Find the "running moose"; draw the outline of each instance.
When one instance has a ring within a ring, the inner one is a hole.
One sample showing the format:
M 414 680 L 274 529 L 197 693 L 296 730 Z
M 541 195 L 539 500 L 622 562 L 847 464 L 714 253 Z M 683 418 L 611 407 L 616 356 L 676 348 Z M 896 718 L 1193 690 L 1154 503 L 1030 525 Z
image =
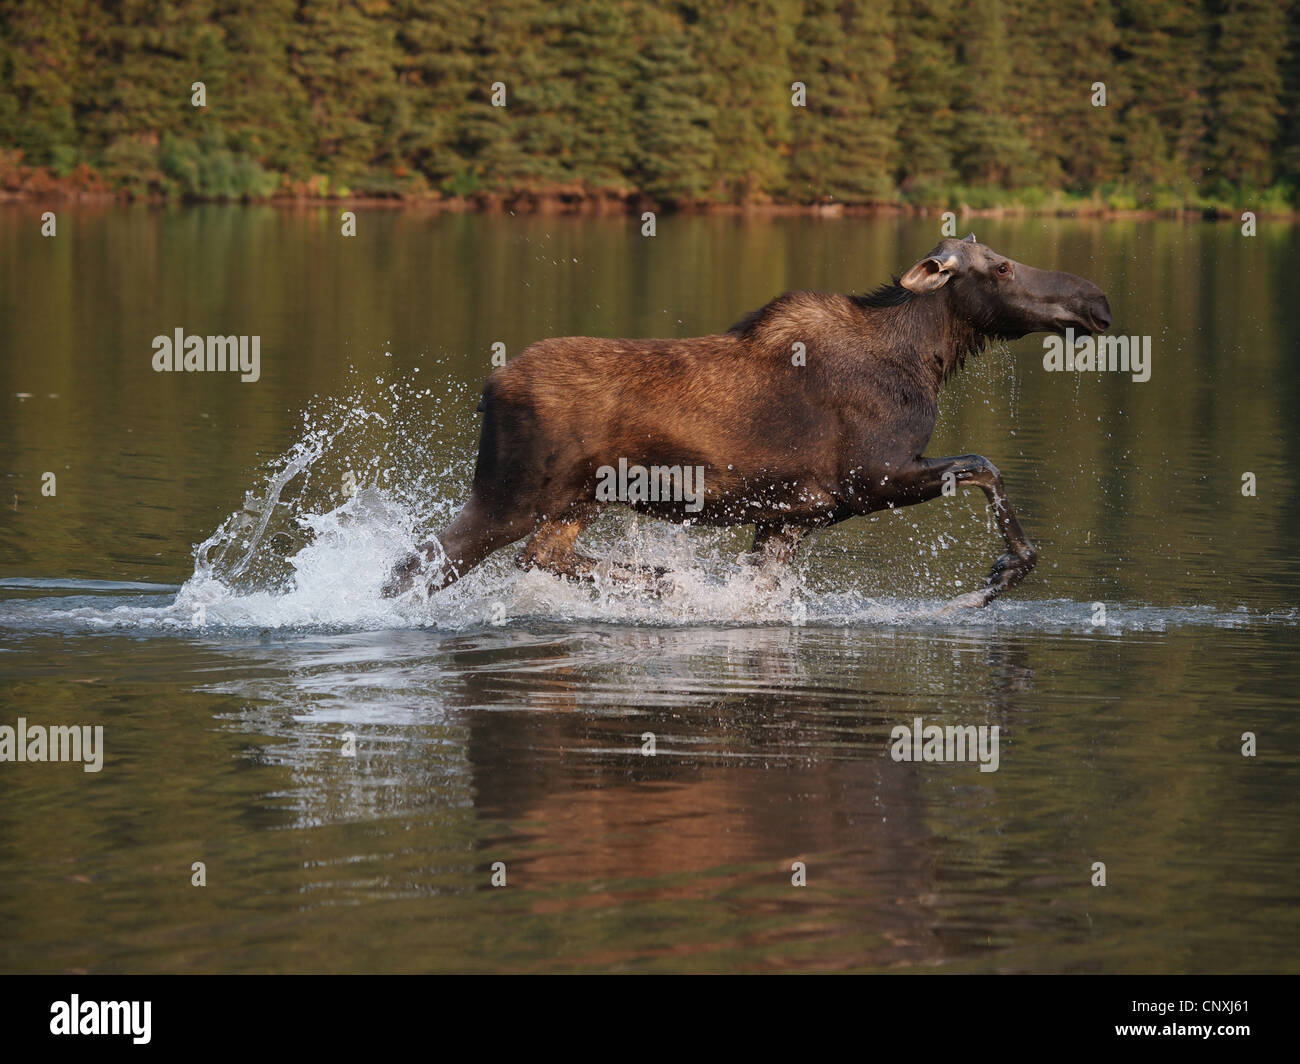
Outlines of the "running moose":
M 788 564 L 799 541 L 810 531 L 879 510 L 924 502 L 942 495 L 946 484 L 978 486 L 987 497 L 1007 546 L 982 587 L 955 600 L 955 605 L 979 607 L 1020 582 L 1036 564 L 1036 551 L 1010 508 L 999 471 L 980 454 L 923 458 L 935 424 L 942 383 L 991 340 L 1014 339 L 1035 332 L 1094 334 L 1109 328 L 1110 309 L 1103 290 L 1082 277 L 1024 266 L 977 242 L 972 234 L 964 240 L 946 239 L 896 280 L 863 297 L 802 291 L 783 294 L 721 334 L 688 339 L 638 340 L 567 337 L 538 341 L 487 379 L 480 405 L 483 425 L 473 482 L 465 507 L 446 529 L 393 571 L 383 591 L 403 594 L 419 581 L 436 590 L 453 582 L 500 548 L 529 536 L 519 561 L 568 577 L 595 577 L 598 562 L 575 551 L 576 538 L 605 504 L 596 490 L 601 470 L 625 464 L 646 467 L 703 467 L 703 503 L 663 498 L 630 500 L 632 508 L 666 520 L 718 526 L 755 525 L 752 561 L 773 569 Z

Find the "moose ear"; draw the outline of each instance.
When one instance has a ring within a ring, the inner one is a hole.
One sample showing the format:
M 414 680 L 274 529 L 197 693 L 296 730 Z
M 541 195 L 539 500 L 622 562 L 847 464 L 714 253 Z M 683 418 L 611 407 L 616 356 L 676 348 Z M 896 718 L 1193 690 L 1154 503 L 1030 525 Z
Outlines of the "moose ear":
M 965 242 L 978 243 L 974 233 L 972 232 L 965 238 Z
M 936 291 L 949 281 L 952 275 L 951 271 L 956 264 L 955 256 L 942 260 L 932 256 L 922 260 L 909 269 L 899 280 L 899 284 L 904 288 L 917 294 L 926 294 Z

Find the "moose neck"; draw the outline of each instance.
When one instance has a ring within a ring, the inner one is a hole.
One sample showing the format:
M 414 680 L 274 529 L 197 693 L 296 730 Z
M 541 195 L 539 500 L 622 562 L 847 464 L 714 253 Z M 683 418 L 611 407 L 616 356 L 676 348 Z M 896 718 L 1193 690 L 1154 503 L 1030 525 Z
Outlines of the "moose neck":
M 928 295 L 917 295 L 897 285 L 886 287 L 858 301 L 888 322 L 888 332 L 904 342 L 900 345 L 914 354 L 921 376 L 931 387 L 936 397 L 947 378 L 962 368 L 967 358 L 981 352 L 992 337 L 953 310 L 949 290 L 945 288 Z
M 950 291 L 945 288 L 927 296 L 915 296 L 900 308 L 916 341 L 915 350 L 921 365 L 933 382 L 936 396 L 945 380 L 963 367 L 967 358 L 979 354 L 991 339 L 972 322 L 955 313 L 951 305 Z

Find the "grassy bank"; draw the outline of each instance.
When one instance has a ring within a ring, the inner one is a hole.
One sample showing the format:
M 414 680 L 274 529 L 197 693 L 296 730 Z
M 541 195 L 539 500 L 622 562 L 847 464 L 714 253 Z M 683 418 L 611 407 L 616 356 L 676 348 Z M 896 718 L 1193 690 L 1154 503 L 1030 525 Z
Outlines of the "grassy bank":
M 1117 218 L 1144 217 L 1238 219 L 1245 210 L 1262 217 L 1298 218 L 1295 189 L 1280 184 L 1261 190 L 1220 186 L 1212 190 L 1163 188 L 1146 189 L 1120 183 L 1080 191 L 1034 188 L 1011 189 L 960 185 L 915 187 L 872 202 L 841 202 L 826 198 L 809 203 L 758 196 L 742 202 L 703 199 L 662 202 L 640 190 L 618 187 L 593 188 L 577 183 L 547 185 L 502 192 L 473 191 L 466 194 L 431 187 L 416 175 L 382 175 L 350 185 L 320 174 L 298 179 L 270 174 L 254 164 L 232 158 L 201 161 L 179 152 L 161 153 L 159 163 L 131 181 L 83 163 L 64 168 L 26 165 L 19 151 L 0 151 L 0 200 L 29 202 L 102 201 L 269 203 L 286 205 L 332 203 L 396 209 L 415 207 L 434 210 L 599 215 L 671 210 L 694 212 L 782 214 L 824 216 L 890 213 L 936 215 L 948 210 L 966 218 L 1029 215 Z

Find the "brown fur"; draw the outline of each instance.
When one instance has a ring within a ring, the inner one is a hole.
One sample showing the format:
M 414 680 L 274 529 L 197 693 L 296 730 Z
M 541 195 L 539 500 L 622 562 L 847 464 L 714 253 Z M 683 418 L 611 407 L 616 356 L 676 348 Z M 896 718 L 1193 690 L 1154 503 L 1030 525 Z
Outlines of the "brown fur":
M 474 479 L 467 507 L 440 539 L 446 556 L 431 578 L 434 587 L 451 582 L 496 549 L 538 530 L 523 559 L 569 575 L 587 570 L 568 556 L 579 531 L 596 511 L 597 470 L 603 466 L 704 466 L 704 510 L 692 515 L 682 502 L 637 502 L 634 508 L 666 519 L 716 525 L 756 524 L 758 547 L 784 529 L 789 547 L 774 553 L 786 561 L 803 531 L 891 506 L 920 502 L 939 493 L 944 472 L 986 489 L 1009 541 L 998 591 L 1020 579 L 1033 563 L 1033 551 L 1005 504 L 997 471 L 978 455 L 930 461 L 921 457 L 934 427 L 941 384 L 989 340 L 1072 324 L 1083 331 L 1108 324 L 1109 310 L 1099 288 L 1073 275 L 1045 273 L 1009 261 L 973 241 L 945 241 L 896 283 L 861 297 L 803 291 L 786 293 L 741 320 L 726 333 L 679 340 L 637 340 L 569 337 L 540 340 L 488 378 L 480 406 L 484 419 Z M 400 591 L 437 551 L 432 543 L 396 573 L 387 590 Z M 796 343 L 804 344 L 806 365 L 793 364 Z

